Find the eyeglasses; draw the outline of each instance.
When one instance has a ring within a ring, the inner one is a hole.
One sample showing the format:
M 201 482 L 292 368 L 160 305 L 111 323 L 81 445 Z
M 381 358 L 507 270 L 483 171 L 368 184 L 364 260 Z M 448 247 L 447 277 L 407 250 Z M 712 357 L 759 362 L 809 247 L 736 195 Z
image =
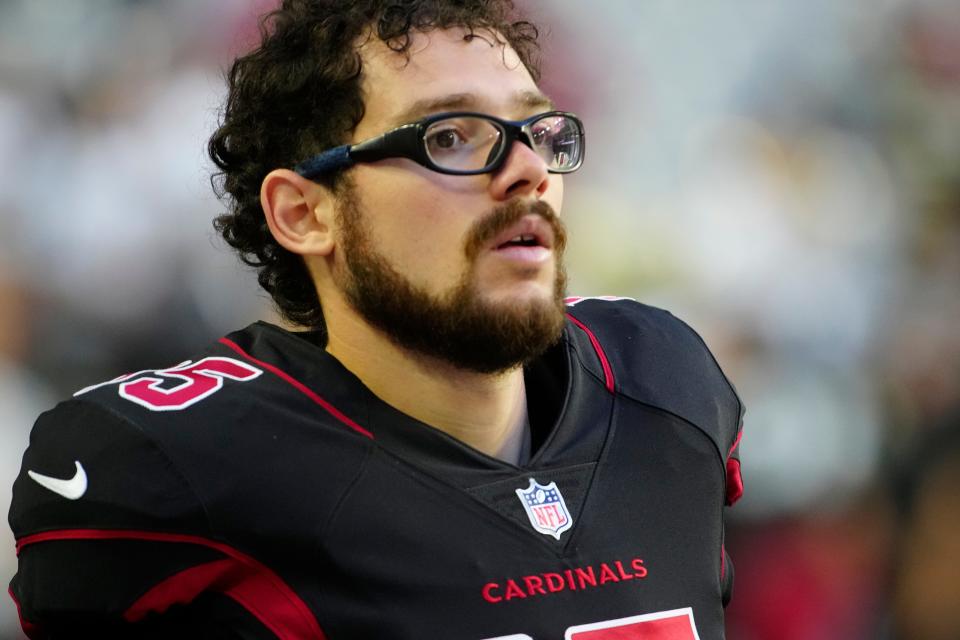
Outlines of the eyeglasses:
M 584 153 L 584 129 L 582 123 L 574 114 L 552 110 L 520 121 L 510 121 L 475 112 L 456 112 L 436 114 L 411 124 L 407 124 L 355 145 L 344 145 L 327 150 L 297 165 L 294 170 L 303 177 L 314 178 L 331 172 L 348 168 L 358 162 L 373 162 L 389 158 L 408 158 L 427 168 L 440 173 L 454 175 L 472 175 L 494 172 L 502 165 L 515 141 L 519 140 L 542 158 L 550 173 L 569 173 L 581 167 Z

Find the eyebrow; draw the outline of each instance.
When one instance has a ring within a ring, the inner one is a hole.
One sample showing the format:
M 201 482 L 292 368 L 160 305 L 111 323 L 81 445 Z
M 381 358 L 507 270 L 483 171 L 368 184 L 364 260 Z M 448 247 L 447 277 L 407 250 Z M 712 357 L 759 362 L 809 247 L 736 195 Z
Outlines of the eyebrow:
M 434 98 L 429 98 L 416 101 L 409 107 L 392 119 L 392 125 L 399 126 L 417 121 L 426 116 L 437 112 L 475 109 L 481 101 L 477 95 L 472 93 L 457 93 Z M 514 95 L 511 102 L 521 109 L 541 109 L 549 111 L 554 109 L 554 103 L 544 94 L 534 91 L 521 91 Z

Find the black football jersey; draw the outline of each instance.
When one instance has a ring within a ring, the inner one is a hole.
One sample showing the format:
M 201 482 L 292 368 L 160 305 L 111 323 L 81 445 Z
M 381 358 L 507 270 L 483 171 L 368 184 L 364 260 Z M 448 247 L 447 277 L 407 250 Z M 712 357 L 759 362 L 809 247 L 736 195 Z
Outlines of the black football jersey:
M 37 419 L 15 488 L 9 520 L 17 539 L 19 569 L 10 588 L 28 636 L 38 638 L 139 638 L 559 640 L 716 640 L 724 637 L 723 608 L 732 586 L 732 567 L 724 549 L 723 508 L 741 495 L 738 449 L 742 410 L 737 395 L 698 335 L 670 314 L 628 299 L 570 299 L 562 341 L 525 370 L 533 454 L 519 466 L 486 455 L 384 403 L 317 343 L 316 336 L 258 323 L 221 339 L 196 357 L 164 369 L 138 371 L 84 389 Z

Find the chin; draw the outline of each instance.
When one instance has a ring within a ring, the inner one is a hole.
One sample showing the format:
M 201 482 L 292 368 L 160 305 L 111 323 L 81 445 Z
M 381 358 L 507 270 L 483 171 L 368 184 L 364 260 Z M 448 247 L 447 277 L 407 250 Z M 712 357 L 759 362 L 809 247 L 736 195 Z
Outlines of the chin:
M 516 302 L 541 300 L 550 301 L 557 296 L 557 283 L 554 268 L 542 270 L 538 273 L 522 278 L 503 279 L 487 286 L 484 297 L 492 302 Z
M 544 306 L 552 306 L 557 302 L 552 288 L 537 284 L 513 288 L 509 291 L 492 293 L 482 298 L 482 303 L 490 307 L 499 307 L 505 310 L 517 310 L 525 308 L 534 308 Z

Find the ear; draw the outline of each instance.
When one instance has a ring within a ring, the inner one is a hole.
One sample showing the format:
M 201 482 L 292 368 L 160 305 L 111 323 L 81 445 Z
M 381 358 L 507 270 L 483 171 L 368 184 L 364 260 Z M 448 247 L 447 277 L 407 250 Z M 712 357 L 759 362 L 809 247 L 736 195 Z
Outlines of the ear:
M 270 172 L 263 180 L 260 195 L 261 203 L 269 229 L 278 243 L 291 252 L 305 256 L 326 256 L 332 252 L 334 245 L 332 230 L 333 226 L 334 200 L 330 190 L 287 169 L 277 169 Z

